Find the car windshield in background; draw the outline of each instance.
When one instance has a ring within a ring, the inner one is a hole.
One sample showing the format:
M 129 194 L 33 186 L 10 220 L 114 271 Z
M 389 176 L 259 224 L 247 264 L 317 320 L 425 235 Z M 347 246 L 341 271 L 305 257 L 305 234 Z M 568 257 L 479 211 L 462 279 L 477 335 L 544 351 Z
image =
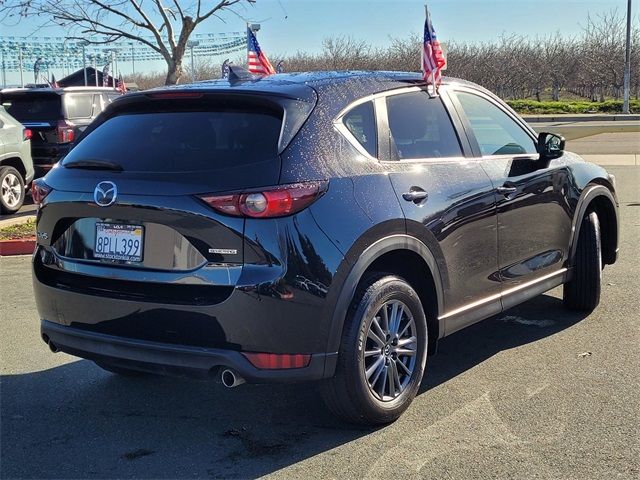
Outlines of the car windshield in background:
M 98 127 L 79 143 L 65 158 L 62 165 L 67 166 L 89 159 L 93 162 L 116 162 L 124 171 L 169 172 L 205 171 L 248 165 L 273 160 L 277 155 L 282 119 L 274 114 L 252 111 L 193 111 L 187 112 L 138 113 L 113 117 Z
M 61 116 L 61 99 L 59 95 L 12 95 L 2 94 L 2 104 L 8 113 L 21 122 L 56 122 Z

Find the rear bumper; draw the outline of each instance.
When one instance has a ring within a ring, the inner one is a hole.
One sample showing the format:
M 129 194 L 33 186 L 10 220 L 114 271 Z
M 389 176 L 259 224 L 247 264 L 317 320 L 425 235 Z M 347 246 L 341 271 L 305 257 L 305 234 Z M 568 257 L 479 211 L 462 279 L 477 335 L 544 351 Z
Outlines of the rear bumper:
M 337 354 L 312 354 L 309 365 L 304 368 L 277 370 L 264 370 L 256 368 L 238 351 L 219 349 L 181 346 L 124 338 L 82 330 L 42 320 L 41 325 L 42 338 L 54 351 L 60 351 L 91 360 L 102 361 L 121 367 L 167 375 L 202 377 L 216 377 L 222 368 L 229 368 L 234 370 L 250 383 L 289 382 L 317 380 L 325 377 L 325 364 L 328 357 L 333 357 Z

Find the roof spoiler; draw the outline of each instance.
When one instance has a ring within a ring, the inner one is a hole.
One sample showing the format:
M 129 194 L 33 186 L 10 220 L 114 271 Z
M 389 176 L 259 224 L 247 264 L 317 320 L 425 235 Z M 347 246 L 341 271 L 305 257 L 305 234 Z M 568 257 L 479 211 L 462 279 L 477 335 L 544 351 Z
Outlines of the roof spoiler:
M 244 68 L 239 66 L 229 65 L 229 74 L 228 79 L 230 84 L 233 85 L 247 81 L 253 81 L 259 78 L 259 77 L 252 74 Z

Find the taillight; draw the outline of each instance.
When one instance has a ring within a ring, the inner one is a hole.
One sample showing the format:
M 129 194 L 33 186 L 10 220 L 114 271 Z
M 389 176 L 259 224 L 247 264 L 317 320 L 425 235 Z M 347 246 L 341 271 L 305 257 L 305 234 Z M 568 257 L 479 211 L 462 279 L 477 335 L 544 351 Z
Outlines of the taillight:
M 67 122 L 63 120 L 59 120 L 57 127 L 57 143 L 66 143 L 73 142 L 75 138 L 75 134 L 74 125 Z
M 35 179 L 32 184 L 31 191 L 34 204 L 35 204 L 39 207 L 41 206 L 43 201 L 48 194 L 52 191 L 52 188 L 47 185 L 42 179 Z
M 33 135 L 33 131 L 29 129 L 24 129 L 23 132 L 23 141 L 29 140 L 31 139 Z
M 311 355 L 307 354 L 284 354 L 262 353 L 253 353 L 243 352 L 243 354 L 257 369 L 282 369 L 303 368 L 309 366 Z
M 259 191 L 218 195 L 214 194 L 201 195 L 200 198 L 213 208 L 221 213 L 234 216 L 241 216 L 255 218 L 270 218 L 286 216 L 299 212 L 319 198 L 326 191 L 327 182 L 321 181 L 319 182 L 308 182 L 275 187 Z

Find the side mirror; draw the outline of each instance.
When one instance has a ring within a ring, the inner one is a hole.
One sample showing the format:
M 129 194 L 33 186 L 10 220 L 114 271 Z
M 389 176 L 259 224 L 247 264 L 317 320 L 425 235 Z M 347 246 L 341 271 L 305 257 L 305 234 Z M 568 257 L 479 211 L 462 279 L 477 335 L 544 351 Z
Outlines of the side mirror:
M 538 137 L 538 151 L 542 159 L 549 160 L 558 158 L 563 155 L 565 147 L 565 138 L 562 136 L 546 132 L 541 132 Z

